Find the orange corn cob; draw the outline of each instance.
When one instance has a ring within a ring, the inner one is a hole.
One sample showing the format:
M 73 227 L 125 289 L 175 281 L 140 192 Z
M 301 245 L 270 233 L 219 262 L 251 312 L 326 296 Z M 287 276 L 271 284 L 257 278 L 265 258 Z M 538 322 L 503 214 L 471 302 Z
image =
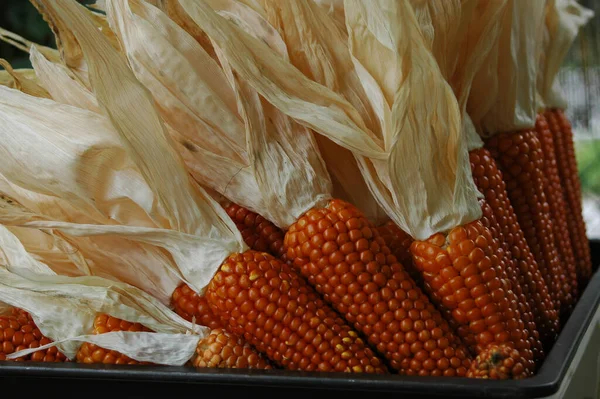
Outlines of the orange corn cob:
M 141 364 L 145 365 L 152 364 L 145 362 L 139 362 L 130 358 L 125 355 L 113 350 L 108 350 L 91 343 L 84 342 L 77 353 L 77 362 L 82 363 L 91 364 L 95 363 L 127 365 L 137 365 Z M 99 314 L 94 321 L 94 327 L 93 334 L 101 334 L 109 332 L 123 331 L 138 332 L 143 331 L 147 332 L 151 331 L 139 323 L 133 323 L 103 314 Z
M 535 367 L 527 336 L 523 329 L 512 293 L 508 288 L 510 283 L 502 277 L 502 254 L 498 247 L 498 241 L 493 238 L 491 232 L 479 220 L 453 229 L 446 235 L 441 233 L 435 234 L 426 241 L 415 241 L 411 246 L 415 264 L 422 274 L 440 307 L 448 309 L 456 325 L 467 326 L 469 333 L 474 335 L 476 355 L 482 355 L 492 345 L 518 350 L 519 354 L 518 362 L 513 365 L 518 370 L 523 366 L 531 374 Z
M 553 227 L 555 242 L 559 257 L 562 262 L 562 272 L 565 277 L 562 287 L 564 291 L 561 298 L 562 310 L 566 318 L 570 313 L 578 296 L 576 267 L 571 240 L 569 236 L 566 211 L 566 205 L 558 171 L 555 153 L 556 153 L 553 137 L 546 120 L 543 115 L 538 115 L 536 122 L 536 130 L 537 136 L 541 144 L 544 157 L 544 169 L 543 173 L 545 185 L 546 196 L 548 200 L 553 221 Z
M 391 254 L 395 256 L 398 262 L 402 264 L 411 277 L 420 285 L 420 275 L 414 266 L 410 250 L 410 246 L 414 240 L 410 235 L 405 232 L 392 221 L 389 221 L 384 224 L 376 228 L 379 234 L 384 240 L 391 252 Z
M 585 222 L 582 215 L 582 203 L 581 186 L 579 178 L 571 126 L 563 111 L 559 109 L 554 109 L 544 112 L 554 139 L 557 167 L 565 200 L 566 217 L 568 234 L 572 238 L 571 242 L 576 263 L 578 279 L 578 286 L 580 290 L 584 288 L 591 275 L 592 265 L 589 244 L 587 236 Z
M 250 249 L 260 252 L 266 252 L 278 258 L 282 258 L 285 254 L 283 243 L 284 236 L 284 232 L 272 223 L 260 215 L 234 203 L 230 203 L 225 209 L 240 231 L 245 242 Z
M 20 309 L 13 308 L 11 316 L 0 316 L 0 361 L 7 360 L 6 356 L 19 351 L 31 348 L 36 348 L 53 342 L 46 337 L 45 338 L 35 324 L 30 314 Z M 15 361 L 57 362 L 63 362 L 67 361 L 66 357 L 54 346 L 47 349 L 37 351 L 22 357 L 11 360 Z
M 542 342 L 540 340 L 538 331 L 527 299 L 521 289 L 521 285 L 516 274 L 516 265 L 500 227 L 489 204 L 483 200 L 480 200 L 482 208 L 482 216 L 480 220 L 484 226 L 490 230 L 493 238 L 497 241 L 496 245 L 501 251 L 500 266 L 497 270 L 501 279 L 507 283 L 507 294 L 513 310 L 517 315 L 517 319 L 519 323 L 519 328 L 524 330 L 526 336 L 535 361 L 539 364 L 543 359 L 544 355 Z
M 540 339 L 546 348 L 549 348 L 556 338 L 558 330 L 558 315 L 544 279 L 522 231 L 508 195 L 502 173 L 498 168 L 496 163 L 487 149 L 483 148 L 470 151 L 470 159 L 473 178 L 478 188 L 485 198 L 485 202 L 489 205 L 482 208 L 484 216 L 490 218 L 492 213 L 498 226 L 498 232 L 495 236 L 499 237 L 505 252 L 510 252 L 514 266 L 510 265 L 511 258 L 508 262 L 507 273 L 513 284 L 520 302 L 528 304 Z M 539 360 L 542 353 L 536 353 L 536 344 L 533 347 L 535 358 Z M 524 322 L 527 317 L 527 309 L 522 309 Z M 533 331 L 533 325 L 529 325 L 529 330 Z M 517 292 L 521 288 L 521 293 Z
M 352 205 L 340 200 L 331 200 L 326 208 L 310 210 L 288 229 L 285 239 L 288 258 L 301 273 L 346 320 L 367 337 L 370 344 L 387 359 L 391 367 L 402 374 L 415 375 L 425 375 L 466 376 L 471 360 L 467 351 L 443 317 L 397 261 L 374 226 Z
M 196 352 L 196 356 L 193 362 L 193 366 L 200 368 L 204 368 L 208 367 L 213 368 L 272 369 L 272 367 L 266 359 L 247 343 L 242 339 L 231 334 L 225 330 L 220 328 L 211 330 L 210 334 L 199 342 Z
M 560 261 L 555 246 L 552 219 L 546 195 L 544 189 L 543 164 L 543 155 L 540 142 L 532 129 L 523 131 L 503 133 L 491 137 L 485 144 L 502 172 L 509 198 L 523 233 L 547 286 L 556 310 L 560 309 L 562 293 L 562 283 L 567 277 L 562 275 Z
M 519 365 L 519 358 L 520 356 L 518 351 L 505 346 L 491 345 L 477 356 L 469 373 L 469 377 L 489 379 L 522 379 L 528 376 L 527 370 Z
M 172 305 L 177 314 L 188 321 L 192 322 L 193 321 L 198 324 L 213 329 L 219 328 L 223 326 L 219 319 L 211 310 L 205 296 L 200 296 L 186 284 L 182 284 L 172 293 Z
M 334 311 L 324 303 L 314 290 L 286 264 L 268 254 L 250 250 L 240 254 L 233 254 L 224 262 L 207 287 L 206 296 L 213 312 L 225 322 L 228 331 L 242 337 L 276 364 L 290 370 L 382 373 L 387 370 L 381 361 Z

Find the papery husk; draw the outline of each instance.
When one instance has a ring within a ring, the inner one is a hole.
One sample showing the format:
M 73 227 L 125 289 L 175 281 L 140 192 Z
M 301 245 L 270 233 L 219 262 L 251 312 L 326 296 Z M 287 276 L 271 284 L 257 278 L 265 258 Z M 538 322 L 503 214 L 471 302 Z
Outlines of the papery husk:
M 38 46 L 32 45 L 30 49 L 30 61 L 40 84 L 50 93 L 51 98 L 57 102 L 74 106 L 95 112 L 100 113 L 100 109 L 96 100 L 92 92 L 75 78 L 68 68 L 58 62 L 53 62 L 47 59 L 39 50 Z
M 223 259 L 230 254 L 225 248 L 242 250 L 246 248 L 237 229 L 221 207 L 216 203 L 198 186 L 193 184 L 155 107 L 152 97 L 145 87 L 137 80 L 127 64 L 125 57 L 112 48 L 108 40 L 97 30 L 84 8 L 72 0 L 58 3 L 45 0 L 35 0 L 43 5 L 42 9 L 46 17 L 57 25 L 68 27 L 68 34 L 76 38 L 88 66 L 91 86 L 103 113 L 107 115 L 128 152 L 153 192 L 171 229 L 208 238 L 215 241 L 221 241 L 223 245 Z
M 362 38 L 354 45 L 368 50 L 354 56 L 363 64 L 362 55 L 368 55 L 369 61 L 384 65 L 387 71 L 384 81 L 379 83 L 372 75 L 368 81 L 369 68 L 357 68 L 376 111 L 389 112 L 379 119 L 392 121 L 384 127 L 384 136 L 389 133 L 391 149 L 387 150 L 382 143 L 365 125 L 357 110 L 340 96 L 306 78 L 263 44 L 218 16 L 205 3 L 180 0 L 180 4 L 221 50 L 234 70 L 272 104 L 288 115 L 354 152 L 367 183 L 380 204 L 397 224 L 415 238 L 423 239 L 438 231 L 444 231 L 479 218 L 481 212 L 477 199 L 477 192 L 472 181 L 465 142 L 460 138 L 461 124 L 459 109 L 451 89 L 443 79 L 435 62 L 425 45 L 413 45 L 424 41 L 416 22 L 413 11 L 407 3 L 385 2 L 375 7 L 360 3 L 345 7 L 347 22 L 350 7 L 368 14 L 368 21 L 374 26 L 362 27 L 361 35 L 372 29 L 383 37 Z M 408 77 L 388 69 L 393 65 L 409 67 Z M 394 103 L 385 103 L 386 98 L 378 84 L 387 88 Z M 432 109 L 428 103 L 431 97 L 443 99 Z M 430 154 L 425 154 L 422 149 L 432 147 L 431 143 L 438 144 Z M 431 121 L 434 126 L 417 125 L 418 121 Z M 384 55 L 385 45 L 394 50 Z M 381 51 L 378 57 L 373 57 L 373 51 Z M 429 166 L 435 162 L 440 167 L 434 169 Z M 417 144 L 417 139 L 425 140 L 425 144 Z M 391 46 L 392 32 L 396 42 Z M 398 19 L 409 23 L 398 24 Z M 419 174 L 408 172 L 416 169 Z
M 206 3 L 183 0 L 178 0 L 182 7 L 188 14 L 221 50 L 232 67 L 241 78 L 251 83 L 255 90 L 269 102 L 288 115 L 300 121 L 308 127 L 316 129 L 317 125 L 325 124 L 337 134 L 326 134 L 334 141 L 361 154 L 381 158 L 385 157 L 380 148 L 379 141 L 365 126 L 359 114 L 345 99 L 310 80 L 274 52 L 264 43 L 218 15 Z M 309 99 L 317 97 L 322 100 L 318 103 L 314 103 Z
M 584 7 L 574 0 L 548 0 L 546 8 L 543 43 L 540 49 L 540 64 L 538 76 L 538 90 L 540 94 L 539 108 L 557 108 L 566 109 L 568 105 L 558 78 L 558 73 L 572 45 L 580 30 L 594 15 L 593 11 Z
M 447 1 L 429 1 L 413 0 L 412 4 L 422 30 L 438 63 L 441 72 L 452 87 L 460 107 L 463 123 L 464 136 L 467 141 L 468 151 L 483 147 L 483 143 L 466 111 L 467 102 L 471 91 L 473 79 L 492 50 L 500 32 L 501 21 L 506 9 L 506 1 L 499 0 L 487 2 L 481 2 L 477 0 Z
M 26 39 L 21 36 L 0 27 L 0 40 L 12 45 L 17 48 L 25 52 L 28 52 L 32 45 L 38 46 L 40 52 L 49 60 L 53 62 L 61 62 L 61 58 L 60 54 L 58 50 L 53 48 L 37 44 Z
M 330 183 L 309 131 L 304 127 L 292 121 L 260 98 L 234 76 L 221 69 L 221 63 L 215 49 L 215 63 L 202 46 L 158 9 L 139 1 L 116 1 L 108 4 L 107 14 L 125 49 L 136 76 L 152 93 L 170 127 L 170 131 L 187 165 L 197 180 L 235 202 L 257 212 L 281 227 L 286 227 L 317 202 L 329 196 L 331 190 Z M 212 1 L 211 5 L 228 18 L 239 23 L 247 17 L 251 20 L 241 25 L 287 58 L 285 45 L 276 31 L 265 22 L 261 25 L 250 24 L 261 20 L 261 14 L 240 2 Z M 256 129 L 262 130 L 261 137 L 255 133 Z M 191 93 L 189 87 L 198 88 Z
M 12 68 L 12 66 L 4 59 L 0 58 L 0 64 L 13 79 L 13 84 L 8 87 L 12 87 L 25 93 L 33 96 L 45 98 L 50 98 L 49 94 L 44 88 L 40 86 L 35 76 L 31 77 L 26 76 L 32 74 L 26 74 Z
M 537 83 L 541 41 L 543 32 L 546 0 L 534 1 L 524 1 L 508 0 L 505 12 L 501 24 L 501 30 L 487 58 L 483 63 L 474 80 L 467 106 L 467 110 L 480 134 L 484 137 L 499 133 L 531 128 L 535 125 L 538 108 Z
M 373 188 L 395 223 L 417 240 L 423 240 L 438 232 L 446 232 L 455 227 L 478 219 L 482 213 L 477 199 L 478 192 L 472 179 L 460 108 L 430 49 L 431 39 L 422 34 L 413 10 L 407 3 L 401 2 L 394 3 L 380 2 L 375 7 L 356 1 L 346 1 L 345 8 L 350 40 L 350 47 L 356 63 L 368 71 L 381 88 L 385 102 L 381 109 L 389 115 L 389 125 L 385 127 L 391 137 L 390 156 L 388 162 L 372 162 L 381 186 Z M 392 214 L 390 208 L 397 208 Z
M 178 233 L 167 230 L 145 231 L 141 238 L 127 226 L 104 226 L 57 222 L 30 211 L 13 200 L 1 202 L 0 223 L 7 225 L 12 233 L 19 238 L 29 253 L 34 254 L 44 261 L 57 274 L 71 276 L 92 275 L 123 282 L 137 287 L 152 295 L 164 303 L 169 304 L 173 292 L 177 286 L 184 282 L 200 290 L 208 281 L 203 280 L 199 282 L 194 278 L 197 250 L 193 248 L 188 252 L 185 242 L 186 238 L 179 237 Z M 187 282 L 183 277 L 181 270 L 192 278 L 192 283 Z M 162 236 L 169 236 L 165 240 L 161 242 Z
M 169 365 L 182 365 L 192 358 L 198 341 L 208 333 L 208 328 L 190 324 L 151 296 L 134 287 L 97 277 L 71 277 L 35 274 L 31 273 L 27 276 L 14 274 L 4 268 L 0 268 L 0 302 L 28 311 L 43 335 L 53 340 L 60 351 L 70 359 L 74 359 L 82 341 L 90 341 L 120 352 L 136 360 Z M 144 333 L 111 334 L 104 337 L 98 336 L 93 338 L 89 336 L 92 332 L 94 319 L 100 312 L 127 321 L 140 323 L 158 334 Z M 12 358 L 24 355 L 25 351 L 13 353 Z
M 333 19 L 340 30 L 345 31 L 346 29 L 344 7 L 344 0 L 311 0 L 315 3 L 324 9 L 331 18 Z
M 261 0 L 270 23 L 278 28 L 287 45 L 290 56 L 290 62 L 307 77 L 343 96 L 358 110 L 367 127 L 382 139 L 381 122 L 373 109 L 353 64 L 347 45 L 347 37 L 345 29 L 340 29 L 332 15 L 328 15 L 325 9 L 310 1 L 300 2 L 283 2 L 272 0 Z M 347 201 L 358 207 L 374 224 L 380 224 L 389 219 L 383 210 L 369 191 L 352 152 L 334 143 L 323 135 L 315 137 L 333 183 L 333 196 Z M 342 7 L 340 11 L 343 17 L 343 4 L 336 4 Z

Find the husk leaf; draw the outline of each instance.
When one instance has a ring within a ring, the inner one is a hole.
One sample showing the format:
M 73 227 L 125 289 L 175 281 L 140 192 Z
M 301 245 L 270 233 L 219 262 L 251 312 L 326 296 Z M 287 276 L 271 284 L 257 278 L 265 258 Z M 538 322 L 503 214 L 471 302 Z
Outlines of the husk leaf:
M 530 128 L 534 126 L 538 109 L 537 86 L 539 60 L 546 1 L 522 1 L 508 0 L 501 24 L 501 31 L 490 52 L 473 81 L 473 86 L 468 102 L 467 109 L 479 133 L 485 137 L 498 133 Z
M 546 8 L 543 45 L 541 46 L 540 69 L 538 76 L 538 89 L 541 97 L 540 102 L 540 107 L 566 109 L 568 105 L 563 93 L 558 77 L 558 73 L 572 45 L 580 30 L 594 15 L 593 11 L 582 6 L 575 0 L 548 0 Z
M 4 59 L 0 58 L 0 64 L 12 77 L 14 82 L 13 87 L 16 89 L 33 96 L 45 98 L 50 98 L 50 94 L 42 87 L 38 83 L 35 78 L 33 79 L 29 78 L 24 74 L 19 71 L 14 70 L 10 64 Z

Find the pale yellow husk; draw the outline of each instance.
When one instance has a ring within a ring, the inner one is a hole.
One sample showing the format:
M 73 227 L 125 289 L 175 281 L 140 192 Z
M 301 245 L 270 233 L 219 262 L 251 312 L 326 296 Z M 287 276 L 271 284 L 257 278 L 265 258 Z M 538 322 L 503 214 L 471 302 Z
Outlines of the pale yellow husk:
M 340 29 L 332 15 L 312 1 L 283 2 L 272 0 L 261 0 L 270 23 L 278 29 L 284 39 L 288 49 L 290 62 L 307 77 L 341 95 L 349 101 L 359 112 L 367 127 L 382 139 L 381 122 L 373 109 L 361 83 L 359 73 L 355 70 L 347 44 L 347 35 L 344 29 Z M 334 143 L 323 135 L 316 135 L 319 150 L 325 162 L 333 183 L 333 196 L 354 203 L 373 223 L 380 224 L 389 219 L 383 210 L 369 191 L 352 152 Z
M 43 53 L 45 57 L 53 62 L 61 62 L 61 58 L 59 50 L 45 46 L 40 45 L 32 42 L 26 39 L 21 36 L 0 27 L 0 40 L 4 41 L 27 53 L 33 44 L 39 47 L 39 51 Z
M 345 2 L 345 12 L 354 62 L 365 91 L 383 126 L 382 140 L 368 128 L 357 109 L 344 98 L 302 75 L 264 44 L 221 18 L 202 2 L 179 0 L 182 7 L 221 50 L 234 70 L 271 103 L 290 116 L 353 152 L 372 192 L 386 212 L 398 225 L 416 238 L 423 239 L 437 231 L 445 231 L 478 218 L 480 214 L 476 191 L 472 181 L 465 143 L 460 137 L 462 132 L 459 108 L 451 89 L 444 80 L 434 59 L 426 46 L 412 10 L 405 2 L 382 2 L 374 6 L 361 2 Z M 436 107 L 431 107 L 428 100 L 432 97 L 441 99 Z M 430 168 L 435 162 L 440 168 Z M 432 148 L 428 153 L 422 148 Z
M 490 52 L 473 81 L 473 85 L 467 107 L 468 112 L 481 135 L 485 137 L 498 133 L 530 128 L 534 126 L 538 110 L 537 79 L 541 42 L 543 31 L 546 0 L 526 1 L 508 0 L 501 26 L 501 31 Z
M 569 50 L 582 27 L 594 16 L 594 12 L 584 7 L 574 0 L 548 0 L 546 8 L 543 44 L 540 48 L 540 70 L 538 76 L 538 90 L 540 94 L 539 108 L 560 108 L 565 109 L 568 105 L 563 93 L 558 76 L 559 71 Z
M 10 64 L 4 59 L 0 58 L 0 64 L 11 77 L 13 81 L 12 84 L 5 86 L 13 87 L 27 94 L 39 97 L 50 98 L 49 93 L 44 88 L 40 86 L 34 74 L 28 73 L 24 73 L 18 70 L 14 70 Z
M 281 227 L 287 227 L 308 209 L 329 196 L 331 185 L 315 146 L 311 132 L 286 116 L 263 100 L 238 77 L 231 74 L 219 59 L 216 48 L 212 47 L 214 58 L 202 46 L 158 8 L 140 1 L 116 1 L 107 4 L 108 19 L 119 38 L 137 77 L 151 92 L 187 165 L 197 180 L 235 202 L 257 212 Z M 239 2 L 227 1 L 211 1 L 210 5 L 221 15 L 243 27 L 283 56 L 287 56 L 285 44 L 275 29 L 271 28 L 256 9 Z
M 0 302 L 28 311 L 43 335 L 57 342 L 55 346 L 70 359 L 74 359 L 82 341 L 93 341 L 101 346 L 116 350 L 136 360 L 171 365 L 182 365 L 191 359 L 198 341 L 208 333 L 208 328 L 191 324 L 149 295 L 131 286 L 97 277 L 69 277 L 53 275 L 30 274 L 26 277 L 12 273 L 0 267 Z M 92 338 L 85 336 L 92 333 L 94 319 L 101 312 L 127 321 L 140 323 L 159 334 L 141 333 L 128 333 L 123 340 L 110 335 L 103 337 Z M 12 357 L 22 356 L 25 352 L 15 352 Z

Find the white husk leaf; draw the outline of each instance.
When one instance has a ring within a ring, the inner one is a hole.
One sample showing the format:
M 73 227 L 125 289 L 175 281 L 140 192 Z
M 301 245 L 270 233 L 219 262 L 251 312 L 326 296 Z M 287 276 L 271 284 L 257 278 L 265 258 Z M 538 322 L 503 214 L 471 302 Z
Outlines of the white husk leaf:
M 256 96 L 246 90 L 242 93 L 233 81 L 190 35 L 180 28 L 158 9 L 136 0 L 128 2 L 118 1 L 109 3 L 107 9 L 110 22 L 123 44 L 136 76 L 152 93 L 170 127 L 169 131 L 186 163 L 196 179 L 235 202 L 259 213 L 279 226 L 285 227 L 330 192 L 329 182 L 322 171 L 322 162 L 316 154 L 311 134 L 307 129 L 290 120 L 270 105 L 248 100 Z M 248 18 L 255 23 L 263 18 L 257 12 L 241 3 L 225 1 L 212 1 L 211 5 L 228 18 L 238 22 Z M 271 44 L 275 50 L 287 56 L 285 45 L 275 30 L 263 20 L 263 25 L 243 24 L 254 35 Z M 267 151 L 254 137 L 247 142 L 247 134 L 252 134 L 254 127 L 262 124 L 268 130 L 270 147 Z M 260 154 L 257 161 L 250 162 L 249 158 L 255 153 Z M 288 173 L 287 168 L 296 170 Z
M 376 178 L 366 179 L 377 198 L 395 223 L 414 238 L 422 240 L 438 232 L 446 232 L 455 227 L 478 219 L 482 213 L 477 198 L 478 194 L 472 178 L 460 111 L 457 101 L 429 49 L 432 40 L 422 35 L 412 8 L 406 3 L 381 1 L 375 6 L 358 1 L 346 0 L 345 5 L 346 18 L 350 39 L 350 47 L 355 60 L 381 87 L 385 103 L 379 109 L 390 115 L 385 134 L 390 136 L 390 155 L 388 161 L 362 160 L 361 167 L 365 174 L 377 174 Z M 385 114 L 382 120 L 388 121 Z
M 338 95 L 306 78 L 264 43 L 218 15 L 206 3 L 186 0 L 178 0 L 182 7 L 221 50 L 232 67 L 241 78 L 249 82 L 260 95 L 283 112 L 299 121 L 308 127 L 320 131 L 335 142 L 361 154 L 384 159 L 377 138 L 365 128 L 361 117 L 349 103 Z M 310 100 L 319 97 L 319 104 Z M 320 128 L 324 124 L 328 129 Z
M 183 366 L 194 356 L 200 337 L 196 335 L 186 334 L 170 334 L 146 332 L 134 332 L 120 331 L 118 332 L 110 332 L 97 335 L 84 335 L 55 342 L 36 348 L 24 350 L 12 353 L 6 359 L 12 359 L 29 354 L 42 349 L 46 349 L 64 343 L 79 343 L 88 342 L 109 350 L 114 350 L 123 353 L 124 347 L 130 358 L 142 362 L 151 362 L 157 364 L 175 366 Z
M 498 39 L 475 77 L 467 107 L 469 113 L 480 134 L 486 137 L 498 133 L 534 127 L 538 108 L 536 90 L 538 68 L 546 0 L 532 1 L 524 1 L 508 0 L 506 10 L 501 23 L 501 31 Z
M 17 274 L 23 270 L 30 273 L 40 274 L 55 275 L 52 269 L 29 254 L 20 241 L 6 226 L 0 224 L 0 265 L 7 268 L 10 271 Z
M 301 2 L 282 2 L 274 0 L 261 0 L 265 8 L 270 22 L 279 29 L 287 44 L 291 63 L 307 77 L 343 96 L 358 110 L 367 127 L 381 138 L 381 122 L 373 109 L 355 68 L 347 44 L 347 35 L 324 10 L 311 1 Z M 389 219 L 369 191 L 351 151 L 337 145 L 323 135 L 317 135 L 316 140 L 334 185 L 333 196 L 353 203 L 372 221 L 377 224 Z
M 72 76 L 68 68 L 60 63 L 50 61 L 40 52 L 38 46 L 33 45 L 30 50 L 30 60 L 41 85 L 50 93 L 52 99 L 60 103 L 72 105 L 81 108 L 100 113 L 100 109 L 94 96 L 87 88 Z
M 166 222 L 159 224 L 168 236 L 159 244 L 174 247 L 178 252 L 191 251 L 185 245 L 198 247 L 193 249 L 198 256 L 193 270 L 183 269 L 182 273 L 198 290 L 202 290 L 226 257 L 235 252 L 243 252 L 247 247 L 235 225 L 220 206 L 200 187 L 191 180 L 157 111 L 150 93 L 142 86 L 128 66 L 125 57 L 117 52 L 95 27 L 82 7 L 73 1 L 56 2 L 42 1 L 49 18 L 68 28 L 68 34 L 76 38 L 88 67 L 91 86 L 102 111 L 107 115 L 132 159 L 152 191 Z M 141 230 L 147 240 L 156 240 L 155 229 L 150 228 Z M 137 227 L 130 227 L 137 233 Z M 187 241 L 182 243 L 176 240 Z
M 32 78 L 27 77 L 26 75 L 17 70 L 14 70 L 8 62 L 4 59 L 0 58 L 0 66 L 2 66 L 13 79 L 14 82 L 12 86 L 13 87 L 27 94 L 38 97 L 46 98 L 50 98 L 49 94 L 44 88 L 40 86 L 35 76 Z
M 544 44 L 541 48 L 541 60 L 540 71 L 538 75 L 538 89 L 541 96 L 540 107 L 565 109 L 568 105 L 563 93 L 558 77 L 558 73 L 568 52 L 580 30 L 594 15 L 593 11 L 584 7 L 574 0 L 549 0 L 546 8 L 544 40 Z
M 128 285 L 96 277 L 72 277 L 41 275 L 30 273 L 14 274 L 0 267 L 0 301 L 29 312 L 37 326 L 44 335 L 55 341 L 63 341 L 56 346 L 70 359 L 74 359 L 81 343 L 73 338 L 92 333 L 94 318 L 101 313 L 132 322 L 138 322 L 155 332 L 166 334 L 185 334 L 193 331 L 198 340 L 208 333 L 207 327 L 193 325 L 183 319 L 149 295 L 140 290 Z M 112 348 L 134 359 L 141 355 L 156 363 L 169 363 L 169 356 L 166 357 L 160 340 L 154 339 L 149 342 L 147 337 L 138 343 L 130 339 L 114 340 L 108 339 Z M 172 347 L 174 340 L 170 340 L 169 347 L 175 350 L 175 358 L 179 363 L 181 353 L 189 353 L 190 342 L 182 339 L 179 345 Z
M 339 29 L 345 31 L 346 27 L 344 9 L 344 0 L 312 0 L 326 11 L 329 16 L 334 20 Z

